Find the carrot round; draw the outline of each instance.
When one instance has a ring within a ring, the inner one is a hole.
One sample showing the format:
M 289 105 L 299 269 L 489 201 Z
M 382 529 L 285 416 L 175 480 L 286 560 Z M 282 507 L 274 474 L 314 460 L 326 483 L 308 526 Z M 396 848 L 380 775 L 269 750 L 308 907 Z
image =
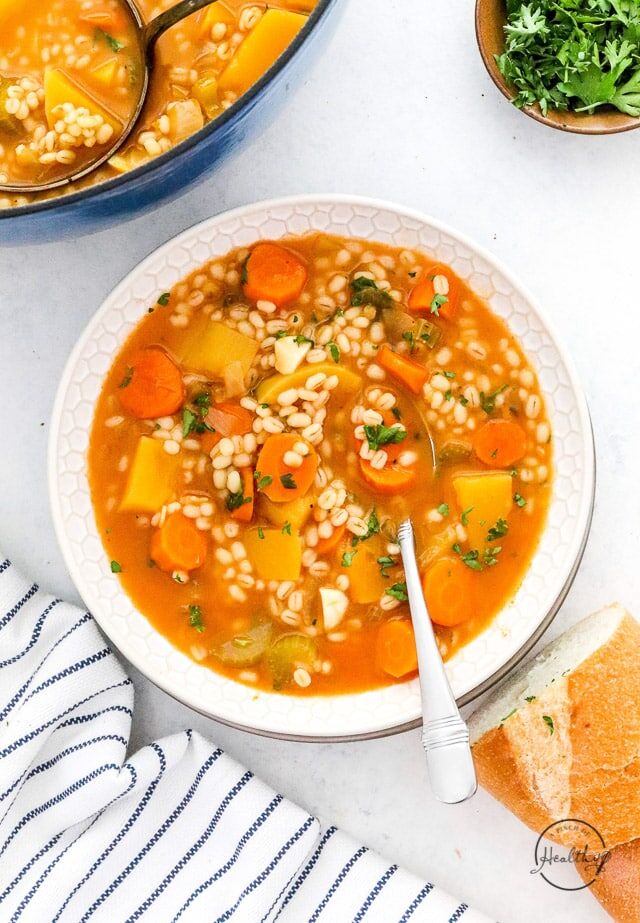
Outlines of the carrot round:
M 381 469 L 373 468 L 369 460 L 359 459 L 361 473 L 364 480 L 377 494 L 390 495 L 405 493 L 415 485 L 417 478 L 417 473 L 415 467 L 388 466 Z
M 185 401 L 185 390 L 180 369 L 164 350 L 158 347 L 147 347 L 137 352 L 128 362 L 125 373 L 119 388 L 120 401 L 125 411 L 140 419 L 149 419 L 175 414 Z
M 273 502 L 287 502 L 304 496 L 313 484 L 318 465 L 318 458 L 314 448 L 308 442 L 309 453 L 299 468 L 293 468 L 285 463 L 284 457 L 287 452 L 293 451 L 296 443 L 306 441 L 292 432 L 270 435 L 261 450 L 256 465 L 258 488 Z M 269 477 L 270 481 L 260 486 Z
M 396 678 L 400 678 L 415 671 L 418 665 L 414 634 L 411 622 L 407 619 L 393 619 L 382 623 L 378 631 L 376 642 L 376 663 L 382 671 Z
M 218 433 L 224 437 L 247 434 L 252 431 L 253 419 L 252 414 L 238 403 L 228 402 L 221 402 L 211 406 L 205 421 Z
M 393 377 L 415 394 L 421 393 L 423 386 L 430 376 L 430 371 L 424 366 L 392 350 L 388 344 L 383 344 L 377 353 L 376 362 Z
M 297 299 L 304 288 L 307 278 L 307 269 L 301 258 L 293 252 L 275 243 L 266 242 L 257 244 L 251 251 L 245 265 L 245 273 L 244 292 L 247 297 L 255 301 L 262 300 L 270 301 L 279 307 Z
M 162 526 L 157 529 L 152 537 L 150 554 L 157 567 L 164 571 L 171 572 L 175 570 L 191 571 L 200 567 L 205 562 L 207 551 L 207 543 L 204 534 L 196 528 L 195 523 L 180 512 L 176 512 L 167 516 Z
M 240 471 L 242 486 L 242 492 L 244 499 L 250 501 L 244 503 L 235 509 L 231 511 L 231 517 L 238 521 L 247 523 L 251 521 L 253 516 L 255 495 L 254 490 L 254 476 L 252 468 L 245 468 Z
M 500 419 L 487 421 L 473 436 L 473 448 L 478 458 L 487 465 L 497 467 L 506 467 L 510 466 L 523 457 L 526 451 L 527 437 L 525 432 L 520 425 L 512 421 Z
M 328 554 L 336 549 L 342 540 L 346 530 L 346 523 L 336 528 L 335 527 L 332 535 L 328 538 L 320 538 L 315 548 L 316 553 L 319 555 Z
M 449 268 L 442 265 L 435 265 L 426 271 L 424 276 L 411 291 L 408 302 L 409 309 L 416 313 L 438 316 L 448 320 L 455 319 L 460 301 L 460 285 L 459 281 Z M 432 308 L 436 294 L 433 279 L 439 275 L 444 276 L 448 283 L 448 290 L 445 301 L 440 304 L 436 302 L 434 311 Z
M 426 570 L 423 579 L 423 590 L 432 622 L 441 626 L 454 627 L 473 615 L 471 601 L 473 573 L 459 558 L 446 556 L 440 558 Z

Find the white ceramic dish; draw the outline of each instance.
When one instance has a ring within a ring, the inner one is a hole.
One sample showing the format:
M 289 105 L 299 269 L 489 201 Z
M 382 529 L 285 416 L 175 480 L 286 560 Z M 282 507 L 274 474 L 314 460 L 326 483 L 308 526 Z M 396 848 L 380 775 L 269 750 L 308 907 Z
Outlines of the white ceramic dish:
M 85 602 L 109 638 L 130 661 L 152 681 L 179 700 L 212 718 L 259 733 L 310 740 L 380 736 L 413 726 L 420 720 L 420 698 L 417 680 L 371 692 L 331 697 L 296 697 L 256 691 L 212 672 L 175 649 L 134 607 L 111 571 L 95 524 L 87 477 L 86 455 L 95 402 L 115 354 L 155 298 L 208 259 L 257 240 L 317 230 L 421 249 L 450 264 L 513 330 L 537 370 L 553 425 L 555 478 L 548 523 L 532 565 L 515 598 L 482 634 L 448 661 L 447 668 L 454 693 L 462 703 L 470 700 L 498 680 L 527 652 L 551 621 L 569 588 L 581 558 L 590 524 L 595 480 L 593 439 L 586 402 L 570 361 L 540 309 L 497 260 L 458 233 L 421 214 L 380 201 L 335 195 L 296 197 L 247 206 L 207 220 L 162 246 L 124 279 L 93 317 L 70 357 L 59 388 L 53 414 L 49 458 L 50 492 L 55 526 L 68 568 Z

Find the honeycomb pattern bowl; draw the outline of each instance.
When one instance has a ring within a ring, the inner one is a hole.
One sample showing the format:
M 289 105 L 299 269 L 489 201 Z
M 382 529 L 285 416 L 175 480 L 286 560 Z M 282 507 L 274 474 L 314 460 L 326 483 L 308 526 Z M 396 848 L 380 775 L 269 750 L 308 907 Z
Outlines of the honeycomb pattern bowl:
M 302 697 L 260 692 L 214 673 L 177 650 L 137 611 L 112 573 L 96 527 L 88 485 L 86 455 L 95 402 L 115 354 L 157 295 L 212 257 L 260 238 L 274 238 L 316 230 L 424 250 L 452 266 L 510 327 L 523 346 L 538 373 L 553 425 L 555 478 L 548 522 L 532 564 L 517 594 L 485 631 L 447 662 L 447 670 L 455 695 L 463 704 L 488 688 L 521 659 L 549 624 L 568 591 L 581 558 L 590 525 L 595 479 L 593 440 L 587 406 L 570 361 L 540 309 L 497 260 L 454 231 L 421 214 L 375 200 L 341 196 L 314 196 L 277 200 L 244 207 L 207 220 L 162 246 L 124 279 L 93 317 L 70 357 L 60 385 L 54 409 L 49 452 L 50 493 L 56 531 L 71 575 L 84 601 L 115 646 L 152 681 L 180 701 L 217 720 L 258 733 L 309 740 L 369 737 L 392 733 L 420 723 L 420 697 L 417 679 L 357 695 Z

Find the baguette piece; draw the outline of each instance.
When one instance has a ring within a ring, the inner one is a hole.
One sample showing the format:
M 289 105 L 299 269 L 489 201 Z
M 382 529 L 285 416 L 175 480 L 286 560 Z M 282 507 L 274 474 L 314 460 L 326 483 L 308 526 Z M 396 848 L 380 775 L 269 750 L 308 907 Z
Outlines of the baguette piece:
M 610 858 L 603 869 L 590 886 L 590 891 L 600 902 L 606 911 L 619 923 L 640 923 L 640 838 L 629 843 L 618 846 L 612 850 Z M 591 881 L 591 872 L 578 862 L 576 868 L 586 882 Z
M 599 831 L 608 850 L 640 837 L 640 624 L 618 604 L 587 617 L 546 648 L 533 662 L 517 670 L 471 718 L 469 723 L 475 763 L 480 783 L 538 834 L 555 821 L 574 817 L 590 823 Z M 548 836 L 567 847 L 583 845 L 570 842 L 571 832 L 552 830 Z

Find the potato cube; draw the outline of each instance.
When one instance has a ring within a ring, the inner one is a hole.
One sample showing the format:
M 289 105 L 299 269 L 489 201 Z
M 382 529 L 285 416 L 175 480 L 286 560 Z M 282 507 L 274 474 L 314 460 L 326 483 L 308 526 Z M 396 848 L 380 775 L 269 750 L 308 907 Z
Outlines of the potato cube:
M 204 324 L 195 324 L 188 333 L 181 352 L 184 363 L 189 368 L 208 373 L 217 378 L 222 378 L 226 367 L 233 361 L 239 361 L 243 374 L 246 375 L 259 348 L 257 341 L 219 322 L 214 322 L 206 319 Z
M 267 70 L 287 48 L 307 21 L 307 17 L 299 13 L 276 9 L 268 9 L 239 47 L 220 77 L 219 84 L 221 91 L 233 91 L 239 94 L 246 92 Z
M 120 510 L 132 510 L 153 513 L 157 511 L 172 498 L 174 490 L 174 482 L 180 463 L 177 456 L 172 456 L 165 452 L 162 441 L 143 435 L 139 440 L 133 462 L 130 468 L 126 488 L 120 504 Z
M 291 534 L 284 533 L 279 529 L 257 529 L 249 532 L 245 538 L 245 546 L 248 558 L 259 576 L 264 580 L 295 581 L 300 577 L 302 551 L 299 531 L 291 529 Z
M 466 528 L 470 547 L 481 551 L 486 545 L 488 531 L 502 518 L 506 518 L 512 509 L 513 499 L 513 487 L 511 475 L 504 472 L 492 471 L 479 474 L 463 474 L 452 479 L 460 512 L 469 511 L 465 518 L 467 522 Z

